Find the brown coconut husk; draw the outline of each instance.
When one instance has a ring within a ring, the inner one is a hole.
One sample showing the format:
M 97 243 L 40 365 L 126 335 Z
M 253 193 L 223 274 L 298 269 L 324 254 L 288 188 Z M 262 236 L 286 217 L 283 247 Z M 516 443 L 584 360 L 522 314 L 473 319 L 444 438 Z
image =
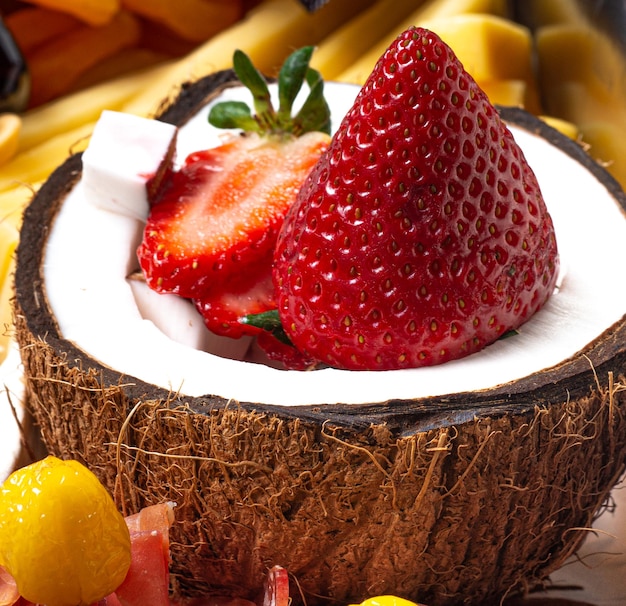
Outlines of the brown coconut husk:
M 153 502 L 176 501 L 176 521 L 171 531 L 173 593 L 184 596 L 211 594 L 254 598 L 261 590 L 268 568 L 281 564 L 291 573 L 293 599 L 310 604 L 357 602 L 374 595 L 390 593 L 434 606 L 493 603 L 539 584 L 576 551 L 624 470 L 626 450 L 626 325 L 623 320 L 578 355 L 549 370 L 494 389 L 419 400 L 285 407 L 234 401 L 211 395 L 194 398 L 170 392 L 106 367 L 62 337 L 47 301 L 42 265 L 47 233 L 66 192 L 80 175 L 79 154 L 55 172 L 26 210 L 16 269 L 15 323 L 25 369 L 27 402 L 51 454 L 85 462 L 108 487 L 125 515 Z M 184 90 L 182 100 L 164 115 L 177 123 L 206 100 L 207 91 L 215 90 L 215 79 Z M 623 207 L 626 201 L 618 186 L 575 145 L 559 141 L 590 170 L 599 172 Z M 505 119 L 523 118 L 534 129 L 548 129 L 522 112 L 505 111 Z M 545 136 L 559 137 L 549 128 Z

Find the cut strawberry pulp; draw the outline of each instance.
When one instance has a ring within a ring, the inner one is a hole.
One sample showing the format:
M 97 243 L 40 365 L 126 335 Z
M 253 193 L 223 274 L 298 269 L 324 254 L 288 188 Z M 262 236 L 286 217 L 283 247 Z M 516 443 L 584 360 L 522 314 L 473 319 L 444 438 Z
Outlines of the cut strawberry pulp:
M 202 297 L 216 292 L 227 284 L 235 282 L 243 271 L 254 267 L 272 251 L 285 213 L 293 201 L 301 183 L 328 144 L 328 135 L 312 133 L 302 137 L 285 141 L 261 137 L 254 134 L 238 137 L 219 147 L 194 153 L 189 156 L 180 170 L 173 173 L 153 202 L 138 255 L 149 286 L 159 292 L 174 293 L 187 298 Z
M 219 147 L 196 152 L 188 156 L 180 170 L 171 173 L 152 202 L 142 242 L 138 250 L 139 261 L 149 286 L 159 293 L 172 293 L 192 300 L 205 319 L 207 327 L 218 334 L 237 338 L 245 334 L 258 334 L 258 329 L 243 324 L 238 320 L 251 313 L 257 313 L 276 307 L 271 278 L 272 255 L 285 214 L 293 202 L 303 180 L 328 145 L 330 138 L 325 133 L 314 132 L 298 137 L 262 137 L 254 133 L 236 137 Z
M 149 191 L 150 210 L 137 256 L 148 286 L 156 292 L 175 294 L 191 300 L 211 331 L 219 335 L 237 338 L 247 335 L 258 336 L 262 330 L 246 322 L 247 317 L 277 308 L 272 273 L 274 249 L 286 214 L 294 202 L 304 180 L 330 144 L 330 109 L 323 96 L 323 79 L 309 64 L 314 47 L 304 47 L 291 54 L 280 69 L 278 80 L 278 106 L 275 110 L 268 82 L 241 50 L 233 54 L 233 69 L 240 82 L 252 93 L 255 115 L 243 101 L 225 101 L 214 104 L 208 114 L 208 122 L 217 128 L 236 129 L 241 135 L 232 135 L 221 145 L 189 154 L 180 170 L 166 170 L 162 179 Z M 309 89 L 308 95 L 299 110 L 292 114 L 293 105 L 305 81 Z M 267 351 L 277 355 L 273 336 L 262 340 Z

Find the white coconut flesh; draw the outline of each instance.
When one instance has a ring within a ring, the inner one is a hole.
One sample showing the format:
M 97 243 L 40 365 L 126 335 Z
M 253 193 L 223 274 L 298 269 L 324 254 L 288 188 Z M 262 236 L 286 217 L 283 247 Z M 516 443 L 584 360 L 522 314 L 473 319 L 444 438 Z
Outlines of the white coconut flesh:
M 520 328 L 519 334 L 499 341 L 466 358 L 433 367 L 391 371 L 346 371 L 329 368 L 308 372 L 283 370 L 253 360 L 249 341 L 215 337 L 205 329 L 201 318 L 188 302 L 173 295 L 157 295 L 142 282 L 127 279 L 137 268 L 136 249 L 142 236 L 143 221 L 126 210 L 86 201 L 84 176 L 69 193 L 51 229 L 44 262 L 44 276 L 49 303 L 63 337 L 106 366 L 146 382 L 190 396 L 212 395 L 238 401 L 291 406 L 331 403 L 353 404 L 428 397 L 493 388 L 557 365 L 579 353 L 622 318 L 626 311 L 626 285 L 615 276 L 614 264 L 626 258 L 626 218 L 617 201 L 597 177 L 561 149 L 540 136 L 512 125 L 511 130 L 536 174 L 555 227 L 562 264 L 557 289 L 546 305 Z M 178 164 L 191 152 L 218 144 L 221 135 L 207 123 L 208 104 L 179 130 L 175 160 Z M 328 83 L 326 88 L 335 127 L 352 103 L 358 87 Z M 120 180 L 134 181 L 128 173 L 128 162 L 117 161 L 111 154 L 107 171 L 119 171 Z M 245 90 L 233 87 L 214 100 L 249 99 Z M 139 199 L 129 202 L 135 208 L 144 202 Z M 137 192 L 136 185 L 130 184 L 127 192 Z
M 23 372 L 17 343 L 13 342 L 6 358 L 0 367 L 0 482 L 3 482 L 14 469 L 22 448 L 22 437 L 19 424 L 24 421 L 23 397 L 24 387 L 22 378 Z

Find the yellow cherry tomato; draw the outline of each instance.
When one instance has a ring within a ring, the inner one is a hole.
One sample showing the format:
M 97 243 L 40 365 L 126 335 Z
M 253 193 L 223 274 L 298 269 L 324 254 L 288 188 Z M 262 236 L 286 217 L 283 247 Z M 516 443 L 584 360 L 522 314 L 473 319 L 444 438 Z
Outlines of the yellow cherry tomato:
M 98 601 L 111 593 L 123 582 L 130 565 L 130 535 L 124 519 L 117 509 L 110 495 L 94 474 L 77 461 L 66 461 L 50 456 L 40 461 L 16 471 L 5 481 L 0 490 L 0 563 L 14 578 L 21 596 L 32 602 L 54 606 L 83 606 Z

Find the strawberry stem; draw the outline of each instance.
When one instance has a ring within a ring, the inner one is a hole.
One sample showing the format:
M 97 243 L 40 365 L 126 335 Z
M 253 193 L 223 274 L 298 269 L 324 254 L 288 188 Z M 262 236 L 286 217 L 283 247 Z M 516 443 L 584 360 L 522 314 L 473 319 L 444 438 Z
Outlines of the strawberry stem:
M 318 131 L 330 134 L 330 109 L 323 95 L 324 83 L 320 73 L 308 66 L 314 49 L 310 45 L 293 52 L 285 61 L 279 72 L 278 81 L 278 111 L 274 108 L 267 80 L 256 68 L 249 57 L 242 50 L 236 50 L 233 56 L 233 68 L 239 80 L 252 94 L 255 115 L 247 104 L 239 101 L 227 101 L 218 103 L 211 108 L 209 115 L 209 123 L 218 128 L 240 129 L 247 132 L 255 132 L 266 135 L 286 135 L 299 136 L 307 132 Z M 305 81 L 308 85 L 309 92 L 297 114 L 293 116 L 293 105 L 301 90 Z

